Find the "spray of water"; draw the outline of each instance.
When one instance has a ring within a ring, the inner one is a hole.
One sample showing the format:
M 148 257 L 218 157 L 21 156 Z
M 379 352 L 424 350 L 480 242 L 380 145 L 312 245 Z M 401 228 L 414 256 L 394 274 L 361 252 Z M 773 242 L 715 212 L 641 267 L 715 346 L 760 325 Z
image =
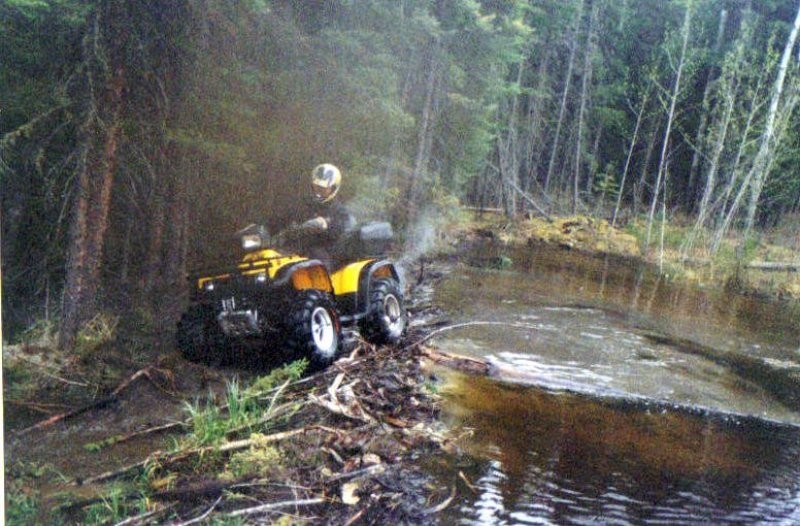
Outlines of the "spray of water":
M 430 209 L 426 209 L 417 215 L 416 221 L 407 227 L 405 238 L 404 250 L 398 264 L 402 284 L 406 285 L 406 278 L 405 274 L 410 265 L 435 248 L 437 238 L 439 214 L 434 210 Z

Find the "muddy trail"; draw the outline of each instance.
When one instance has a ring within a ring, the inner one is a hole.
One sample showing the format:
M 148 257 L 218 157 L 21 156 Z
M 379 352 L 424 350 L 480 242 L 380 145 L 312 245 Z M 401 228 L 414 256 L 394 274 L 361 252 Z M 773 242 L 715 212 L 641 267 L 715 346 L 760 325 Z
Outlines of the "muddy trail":
M 69 377 L 55 375 L 25 399 L 6 395 L 5 443 L 8 524 L 69 523 L 181 524 L 210 517 L 220 521 L 271 522 L 287 517 L 303 521 L 344 524 L 435 523 L 437 513 L 453 500 L 450 486 L 435 484 L 421 459 L 455 450 L 438 420 L 439 397 L 435 394 L 437 379 L 422 369 L 419 343 L 440 314 L 429 301 L 437 273 L 420 267 L 409 272 L 413 281 L 407 299 L 412 325 L 401 345 L 378 347 L 358 340 L 330 368 L 312 375 L 294 375 L 292 365 L 269 363 L 253 353 L 229 357 L 221 367 L 209 367 L 184 360 L 172 347 L 169 331 L 149 336 L 149 350 L 131 359 L 126 341 L 115 341 L 94 355 L 93 363 L 76 363 Z M 83 380 L 88 367 L 120 381 L 87 389 Z M 216 420 L 229 419 L 219 437 L 208 439 Z M 45 349 L 30 348 L 22 350 L 34 364 Z

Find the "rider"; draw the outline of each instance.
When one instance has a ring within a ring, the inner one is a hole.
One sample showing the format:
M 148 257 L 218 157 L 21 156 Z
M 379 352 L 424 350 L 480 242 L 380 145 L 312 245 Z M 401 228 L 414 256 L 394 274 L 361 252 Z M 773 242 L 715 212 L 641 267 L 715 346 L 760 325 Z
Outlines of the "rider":
M 305 232 L 313 235 L 315 242 L 309 255 L 316 259 L 320 259 L 330 267 L 341 248 L 340 244 L 346 234 L 356 226 L 355 218 L 342 204 L 333 201 L 341 185 L 342 178 L 341 173 L 337 167 L 331 164 L 325 163 L 314 168 L 311 175 L 311 182 L 314 204 L 314 218 L 303 223 L 302 227 Z

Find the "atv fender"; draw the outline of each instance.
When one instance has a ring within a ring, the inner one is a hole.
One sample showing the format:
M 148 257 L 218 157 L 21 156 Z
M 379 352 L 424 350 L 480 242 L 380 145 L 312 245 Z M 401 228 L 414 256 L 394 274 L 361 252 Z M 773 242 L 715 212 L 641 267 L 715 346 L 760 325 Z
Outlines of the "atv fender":
M 275 277 L 275 285 L 279 285 L 291 284 L 292 289 L 299 290 L 315 289 L 333 294 L 335 289 L 330 276 L 324 264 L 318 260 L 305 260 L 281 267 Z
M 393 264 L 387 260 L 370 259 L 352 263 L 341 268 L 331 275 L 331 279 L 336 300 L 344 322 L 348 318 L 357 319 L 364 316 L 369 305 L 370 287 L 373 280 L 383 278 L 393 278 L 399 281 L 399 276 Z

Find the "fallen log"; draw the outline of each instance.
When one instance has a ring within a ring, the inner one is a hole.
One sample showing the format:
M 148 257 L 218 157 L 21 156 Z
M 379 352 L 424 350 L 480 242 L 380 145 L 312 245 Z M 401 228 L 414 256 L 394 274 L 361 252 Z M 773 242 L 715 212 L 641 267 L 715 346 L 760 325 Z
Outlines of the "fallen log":
M 139 379 L 144 377 L 155 383 L 150 375 L 152 371 L 164 372 L 150 366 L 136 372 L 124 381 L 106 397 L 76 409 L 55 415 L 17 432 L 17 436 L 23 436 L 33 431 L 49 427 L 57 423 L 73 418 L 89 411 L 105 407 L 116 402 L 120 393 L 126 389 L 134 382 Z
M 800 272 L 800 263 L 786 262 L 776 262 L 754 261 L 746 265 L 746 268 L 764 271 L 777 271 L 796 272 Z

